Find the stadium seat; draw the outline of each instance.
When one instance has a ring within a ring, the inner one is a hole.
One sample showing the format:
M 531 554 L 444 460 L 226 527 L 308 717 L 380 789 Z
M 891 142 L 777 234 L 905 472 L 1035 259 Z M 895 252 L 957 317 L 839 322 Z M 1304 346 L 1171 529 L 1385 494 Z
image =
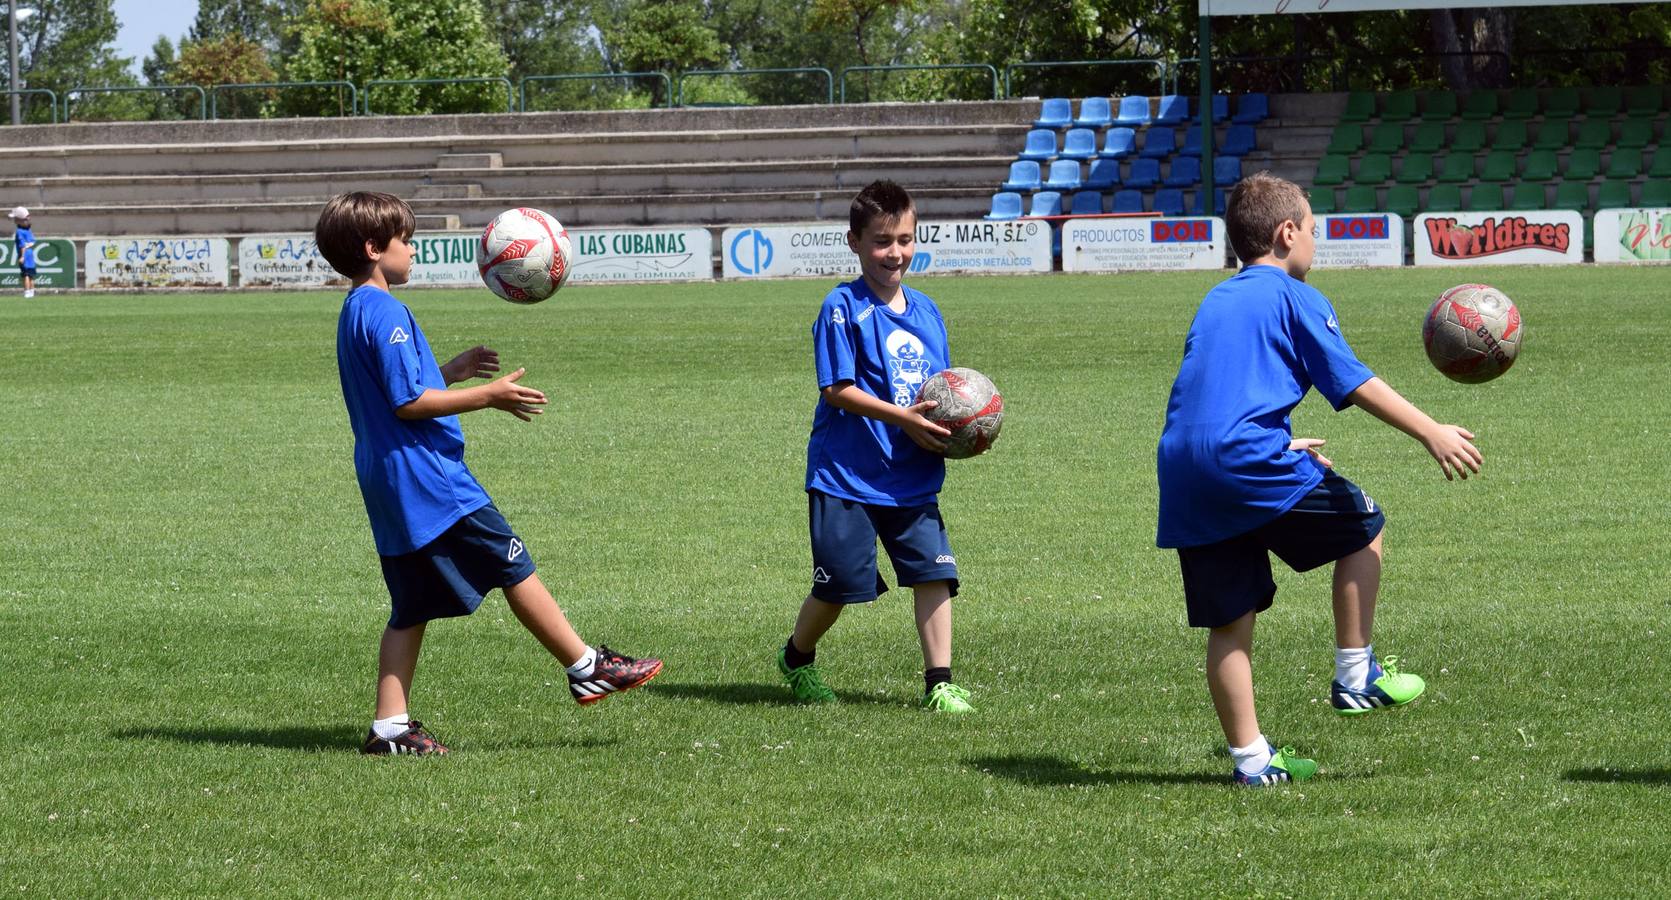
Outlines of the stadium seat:
M 1009 178 L 1000 186 L 1002 191 L 1028 192 L 1040 190 L 1041 185 L 1040 165 L 1035 160 L 1019 160 L 1011 163 Z
M 1607 179 L 1632 179 L 1642 174 L 1642 152 L 1638 149 L 1626 148 L 1622 146 L 1612 152 L 1604 173 Z
M 1617 86 L 1590 87 L 1588 99 L 1584 106 L 1585 115 L 1592 117 L 1609 118 L 1618 114 L 1621 108 L 1622 98 L 1622 90 Z
M 1616 143 L 1616 148 L 1641 150 L 1654 142 L 1653 132 L 1654 120 L 1650 118 L 1634 118 L 1625 120 L 1622 124 Z
M 1155 192 L 1153 211 L 1170 216 L 1179 216 L 1184 214 L 1185 210 L 1183 190 L 1175 188 L 1163 188 Z
M 1059 159 L 1051 163 L 1042 189 L 1047 192 L 1065 193 L 1079 190 L 1082 184 L 1080 161 L 1068 159 Z
M 1580 94 L 1578 88 L 1574 87 L 1553 88 L 1544 100 L 1543 107 L 1546 123 L 1562 119 L 1569 119 L 1577 115 L 1580 105 Z
M 1225 94 L 1214 94 L 1211 101 L 1213 122 L 1222 122 L 1229 118 L 1229 96 Z M 1192 99 L 1191 119 L 1199 119 L 1198 100 Z
M 1572 146 L 1581 149 L 1600 150 L 1608 145 L 1612 139 L 1612 130 L 1611 123 L 1604 119 L 1588 119 L 1579 124 L 1578 135 Z
M 1443 121 L 1455 117 L 1457 113 L 1457 107 L 1456 94 L 1450 91 L 1432 91 L 1425 94 L 1423 116 L 1424 120 L 1435 121 Z
M 1121 99 L 1118 114 L 1114 120 L 1113 125 L 1133 128 L 1147 126 L 1150 122 L 1150 102 L 1148 96 L 1128 96 Z
M 1021 194 L 1011 191 L 1007 191 L 992 195 L 991 210 L 984 218 L 991 220 L 1005 220 L 1019 218 L 1022 214 L 1023 206 Z
M 1658 84 L 1629 88 L 1626 95 L 1625 112 L 1632 117 L 1642 116 L 1647 117 L 1657 116 L 1664 108 L 1664 88 Z
M 1474 176 L 1475 162 L 1472 154 L 1452 152 L 1446 156 L 1436 180 L 1442 183 L 1459 183 L 1471 180 Z
M 1172 155 L 1176 147 L 1176 131 L 1170 127 L 1155 126 L 1146 130 L 1143 146 L 1139 155 L 1145 158 L 1164 159 Z
M 1313 180 L 1313 184 L 1328 186 L 1343 184 L 1350 176 L 1350 158 L 1344 155 L 1332 154 L 1323 157 L 1319 162 L 1318 168 Z
M 1089 171 L 1081 187 L 1094 190 L 1106 190 L 1112 188 L 1120 182 L 1120 164 L 1116 159 L 1099 159 L 1090 160 Z
M 1435 121 L 1423 121 L 1417 125 L 1415 131 L 1408 144 L 1408 149 L 1412 152 L 1432 154 L 1438 151 L 1445 145 L 1445 123 Z
M 1214 209 L 1214 214 L 1220 216 L 1225 214 L 1227 191 L 1222 188 L 1215 188 L 1214 194 L 1215 198 Z
M 1562 173 L 1564 178 L 1571 180 L 1587 180 L 1596 177 L 1601 171 L 1599 152 L 1593 149 L 1576 149 L 1569 154 L 1566 165 Z
M 1027 132 L 1025 147 L 1018 156 L 1022 159 L 1027 160 L 1048 161 L 1056 156 L 1057 146 L 1055 132 L 1048 129 L 1034 129 Z
M 1487 155 L 1480 176 L 1482 180 L 1490 182 L 1501 183 L 1514 179 L 1517 167 L 1515 154 L 1507 151 L 1493 151 Z
M 1334 188 L 1326 188 L 1316 189 L 1310 192 L 1309 203 L 1312 212 L 1317 215 L 1334 213 L 1336 209 Z
M 1526 122 L 1521 120 L 1507 120 L 1498 125 L 1491 147 L 1493 150 L 1502 151 L 1518 152 L 1526 146 L 1528 140 Z
M 1113 127 L 1106 134 L 1103 148 L 1099 152 L 1099 156 L 1111 159 L 1117 159 L 1132 156 L 1135 152 L 1135 132 L 1132 128 L 1124 127 Z
M 1472 211 L 1494 211 L 1506 209 L 1506 203 L 1502 184 L 1481 183 L 1475 185 L 1470 191 L 1467 210 Z
M 1218 152 L 1223 155 L 1240 157 L 1252 152 L 1256 149 L 1256 138 L 1255 127 L 1250 124 L 1237 124 L 1229 126 L 1223 146 Z
M 1480 121 L 1465 121 L 1458 125 L 1448 144 L 1449 150 L 1470 153 L 1478 152 L 1485 147 L 1485 130 L 1484 123 Z
M 1398 183 L 1406 185 L 1422 184 L 1432 179 L 1434 174 L 1433 167 L 1433 158 L 1431 154 L 1423 153 L 1412 153 L 1405 157 L 1398 172 L 1397 179 Z
M 1112 202 L 1112 212 L 1117 213 L 1140 213 L 1145 212 L 1144 193 L 1137 190 L 1125 189 L 1116 192 Z
M 1059 158 L 1078 161 L 1096 157 L 1098 153 L 1096 132 L 1089 128 L 1073 128 L 1065 133 L 1063 145 L 1059 154 Z
M 1566 119 L 1547 118 L 1539 127 L 1533 149 L 1555 151 L 1566 147 L 1570 139 L 1570 122 Z
M 1178 125 L 1187 120 L 1189 111 L 1188 102 L 1188 96 L 1176 94 L 1160 96 L 1157 112 L 1153 120 L 1153 124 L 1164 125 Z
M 1231 186 L 1242 178 L 1242 166 L 1240 158 L 1231 156 L 1215 156 L 1213 162 L 1213 177 L 1216 184 L 1220 186 Z
M 1495 90 L 1485 89 L 1478 89 L 1469 94 L 1463 105 L 1461 115 L 1464 120 L 1481 121 L 1491 119 L 1497 115 L 1499 98 Z
M 1103 213 L 1103 195 L 1096 191 L 1081 191 L 1074 194 L 1070 203 L 1070 213 L 1076 215 L 1099 215 Z
M 1502 111 L 1503 117 L 1509 120 L 1523 120 L 1537 116 L 1539 104 L 1536 89 L 1520 88 L 1511 90 Z
M 1385 95 L 1382 103 L 1381 120 L 1385 122 L 1404 123 L 1416 117 L 1416 94 L 1411 91 L 1394 91 Z
M 1054 191 L 1041 191 L 1032 195 L 1031 208 L 1028 216 L 1051 216 L 1062 215 L 1062 195 Z
M 1345 107 L 1338 121 L 1350 123 L 1365 123 L 1376 116 L 1376 95 L 1371 92 L 1354 91 L 1348 94 Z
M 1643 185 L 1640 197 L 1640 206 L 1650 208 L 1671 208 L 1671 180 L 1651 180 Z
M 1344 200 L 1341 207 L 1341 211 L 1347 213 L 1379 212 L 1379 202 L 1376 188 L 1368 185 L 1353 185 L 1346 188 Z
M 1231 121 L 1236 124 L 1257 124 L 1269 117 L 1269 103 L 1268 96 L 1263 93 L 1247 93 L 1240 96 L 1237 103 L 1237 110 Z
M 1403 149 L 1404 143 L 1404 126 L 1400 123 L 1381 123 L 1373 127 L 1367 149 L 1372 153 L 1391 154 L 1396 153 Z
M 1034 127 L 1059 130 L 1070 127 L 1073 121 L 1071 100 L 1067 98 L 1048 98 L 1043 100 L 1040 116 L 1033 123 Z
M 1151 188 L 1157 185 L 1160 180 L 1159 160 L 1152 158 L 1141 158 L 1133 160 L 1124 180 L 1126 186 L 1132 188 Z
M 1628 181 L 1604 181 L 1598 190 L 1597 203 L 1596 209 L 1623 208 L 1629 208 L 1634 206 L 1631 196 L 1631 187 Z
M 1201 170 L 1199 157 L 1180 157 L 1172 159 L 1163 184 L 1168 187 L 1189 188 L 1198 185 L 1201 181 Z
M 1671 145 L 1663 145 L 1656 149 L 1651 160 L 1647 173 L 1651 178 L 1671 178 Z
M 1199 124 L 1189 126 L 1185 131 L 1182 142 L 1178 148 L 1177 155 L 1184 156 L 1199 157 L 1201 153 L 1201 129 Z M 1215 147 L 1215 153 L 1219 149 Z
M 1431 189 L 1428 193 L 1428 197 L 1423 212 L 1456 212 L 1464 210 L 1461 198 L 1460 185 L 1452 184 L 1440 184 Z
M 1081 100 L 1080 113 L 1073 121 L 1073 125 L 1078 128 L 1104 129 L 1110 126 L 1113 119 L 1112 115 L 1111 98 L 1103 96 L 1085 98 Z
M 1554 202 L 1550 208 L 1583 211 L 1589 209 L 1589 192 L 1587 183 L 1575 181 L 1566 181 L 1558 184 L 1556 188 Z
M 1544 208 L 1546 191 L 1544 184 L 1521 183 L 1514 187 L 1508 209 L 1515 211 L 1525 211 L 1540 210 Z
M 1560 172 L 1557 154 L 1552 150 L 1534 150 L 1526 157 L 1521 169 L 1521 176 L 1523 180 L 1542 183 L 1552 179 Z
M 1388 189 L 1385 205 L 1386 211 L 1396 213 L 1407 220 L 1413 217 L 1420 208 L 1418 189 L 1411 185 L 1398 185 Z
M 1326 152 L 1332 154 L 1354 154 L 1363 148 L 1363 131 L 1360 125 L 1348 123 L 1344 123 L 1336 126 L 1333 132 Z
M 1390 179 L 1392 175 L 1390 158 L 1386 154 L 1372 153 L 1366 155 L 1359 160 L 1355 181 L 1362 184 L 1377 185 Z

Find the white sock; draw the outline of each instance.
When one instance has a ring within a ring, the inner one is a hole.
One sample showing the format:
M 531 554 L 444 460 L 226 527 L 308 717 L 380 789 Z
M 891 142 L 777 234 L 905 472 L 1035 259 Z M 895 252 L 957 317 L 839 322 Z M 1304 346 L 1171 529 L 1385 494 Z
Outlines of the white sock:
M 408 730 L 410 720 L 408 714 L 404 712 L 387 718 L 374 720 L 372 724 L 372 730 L 379 739 L 392 740 Z
M 1245 775 L 1255 775 L 1264 771 L 1273 757 L 1274 753 L 1267 739 L 1261 735 L 1255 743 L 1243 748 L 1230 747 L 1229 750 L 1238 771 Z
M 588 646 L 580 659 L 566 670 L 569 675 L 579 678 L 586 678 L 591 676 L 594 672 L 597 655 L 595 648 Z
M 1337 648 L 1335 655 L 1335 680 L 1348 689 L 1360 691 L 1366 689 L 1372 653 L 1372 645 L 1361 648 Z

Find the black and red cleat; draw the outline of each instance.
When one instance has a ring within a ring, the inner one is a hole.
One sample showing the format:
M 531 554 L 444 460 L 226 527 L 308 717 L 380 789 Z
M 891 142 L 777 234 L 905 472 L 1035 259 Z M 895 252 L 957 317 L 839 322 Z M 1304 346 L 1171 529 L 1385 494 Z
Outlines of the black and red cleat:
M 360 752 L 367 755 L 446 755 L 449 750 L 424 730 L 421 722 L 413 720 L 408 723 L 407 730 L 395 738 L 387 739 L 378 737 L 374 731 L 370 731 Z
M 663 667 L 662 661 L 654 658 L 637 659 L 616 653 L 601 644 L 597 649 L 597 653 L 594 670 L 590 676 L 583 678 L 569 674 L 569 685 L 574 698 L 580 705 L 588 705 L 603 700 L 612 694 L 641 686 L 657 675 Z

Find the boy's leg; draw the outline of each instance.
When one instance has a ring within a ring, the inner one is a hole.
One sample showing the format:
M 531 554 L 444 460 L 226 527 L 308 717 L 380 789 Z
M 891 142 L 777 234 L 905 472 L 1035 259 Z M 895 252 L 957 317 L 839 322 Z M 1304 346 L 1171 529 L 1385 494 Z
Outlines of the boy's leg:
M 1210 629 L 1207 644 L 1206 675 L 1214 706 L 1229 745 L 1234 748 L 1247 747 L 1263 740 L 1256 717 L 1251 669 L 1251 646 L 1256 614 L 1250 611 L 1230 624 Z
M 951 667 L 952 620 L 949 585 L 945 580 L 913 585 L 915 618 L 923 653 L 925 670 Z
M 1382 535 L 1378 534 L 1369 545 L 1337 561 L 1333 573 L 1333 607 L 1337 647 L 1344 649 L 1365 648 L 1371 645 L 1374 615 L 1382 569 Z
M 662 670 L 662 660 L 651 658 L 636 659 L 616 653 L 603 646 L 593 649 L 581 640 L 548 590 L 536 575 L 530 575 L 519 583 L 503 588 L 508 603 L 519 620 L 566 669 L 571 694 L 579 704 L 586 705 L 605 699 L 611 694 L 641 686 Z
M 1377 659 L 1372 648 L 1372 627 L 1382 568 L 1382 535 L 1378 534 L 1369 545 L 1337 561 L 1333 576 L 1333 600 L 1337 644 L 1335 677 L 1331 686 L 1331 704 L 1340 715 L 1354 716 L 1409 703 L 1425 691 L 1425 682 L 1419 676 L 1397 671 L 1396 657 L 1389 657 L 1383 662 Z
M 386 628 L 380 643 L 375 718 L 386 719 L 407 712 L 410 687 L 415 674 L 415 669 L 425 630 L 426 622 L 406 628 Z
M 804 654 L 813 654 L 817 643 L 835 622 L 843 610 L 843 605 L 820 600 L 810 594 L 805 599 L 797 617 L 791 639 L 794 648 Z

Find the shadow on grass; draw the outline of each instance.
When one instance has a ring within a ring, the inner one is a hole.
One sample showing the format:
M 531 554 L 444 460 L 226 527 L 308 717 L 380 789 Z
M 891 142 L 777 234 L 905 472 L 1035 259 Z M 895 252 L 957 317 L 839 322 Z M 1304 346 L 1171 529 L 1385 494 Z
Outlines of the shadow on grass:
M 738 706 L 776 706 L 795 707 L 800 706 L 785 686 L 753 683 L 711 684 L 669 683 L 657 681 L 645 686 L 643 690 L 687 700 L 704 700 Z M 865 703 L 899 706 L 901 701 L 889 695 L 836 691 L 839 703 Z
M 158 726 L 124 729 L 113 732 L 112 737 L 121 740 L 160 740 L 178 743 L 235 746 L 254 746 L 311 752 L 357 750 L 363 735 L 354 728 L 339 726 L 327 727 L 294 725 L 265 728 L 246 728 L 203 726 L 181 727 Z
M 1621 769 L 1597 767 L 1567 770 L 1563 776 L 1564 780 L 1601 783 L 1624 783 L 1658 785 L 1671 785 L 1671 768 Z
M 1180 784 L 1223 785 L 1230 783 L 1228 778 L 1201 773 L 1174 773 L 1154 771 L 1095 771 L 1058 757 L 1039 755 L 1012 755 L 996 757 L 979 757 L 966 760 L 965 764 L 1000 777 L 1032 786 L 1049 787 L 1131 784 L 1175 785 Z

